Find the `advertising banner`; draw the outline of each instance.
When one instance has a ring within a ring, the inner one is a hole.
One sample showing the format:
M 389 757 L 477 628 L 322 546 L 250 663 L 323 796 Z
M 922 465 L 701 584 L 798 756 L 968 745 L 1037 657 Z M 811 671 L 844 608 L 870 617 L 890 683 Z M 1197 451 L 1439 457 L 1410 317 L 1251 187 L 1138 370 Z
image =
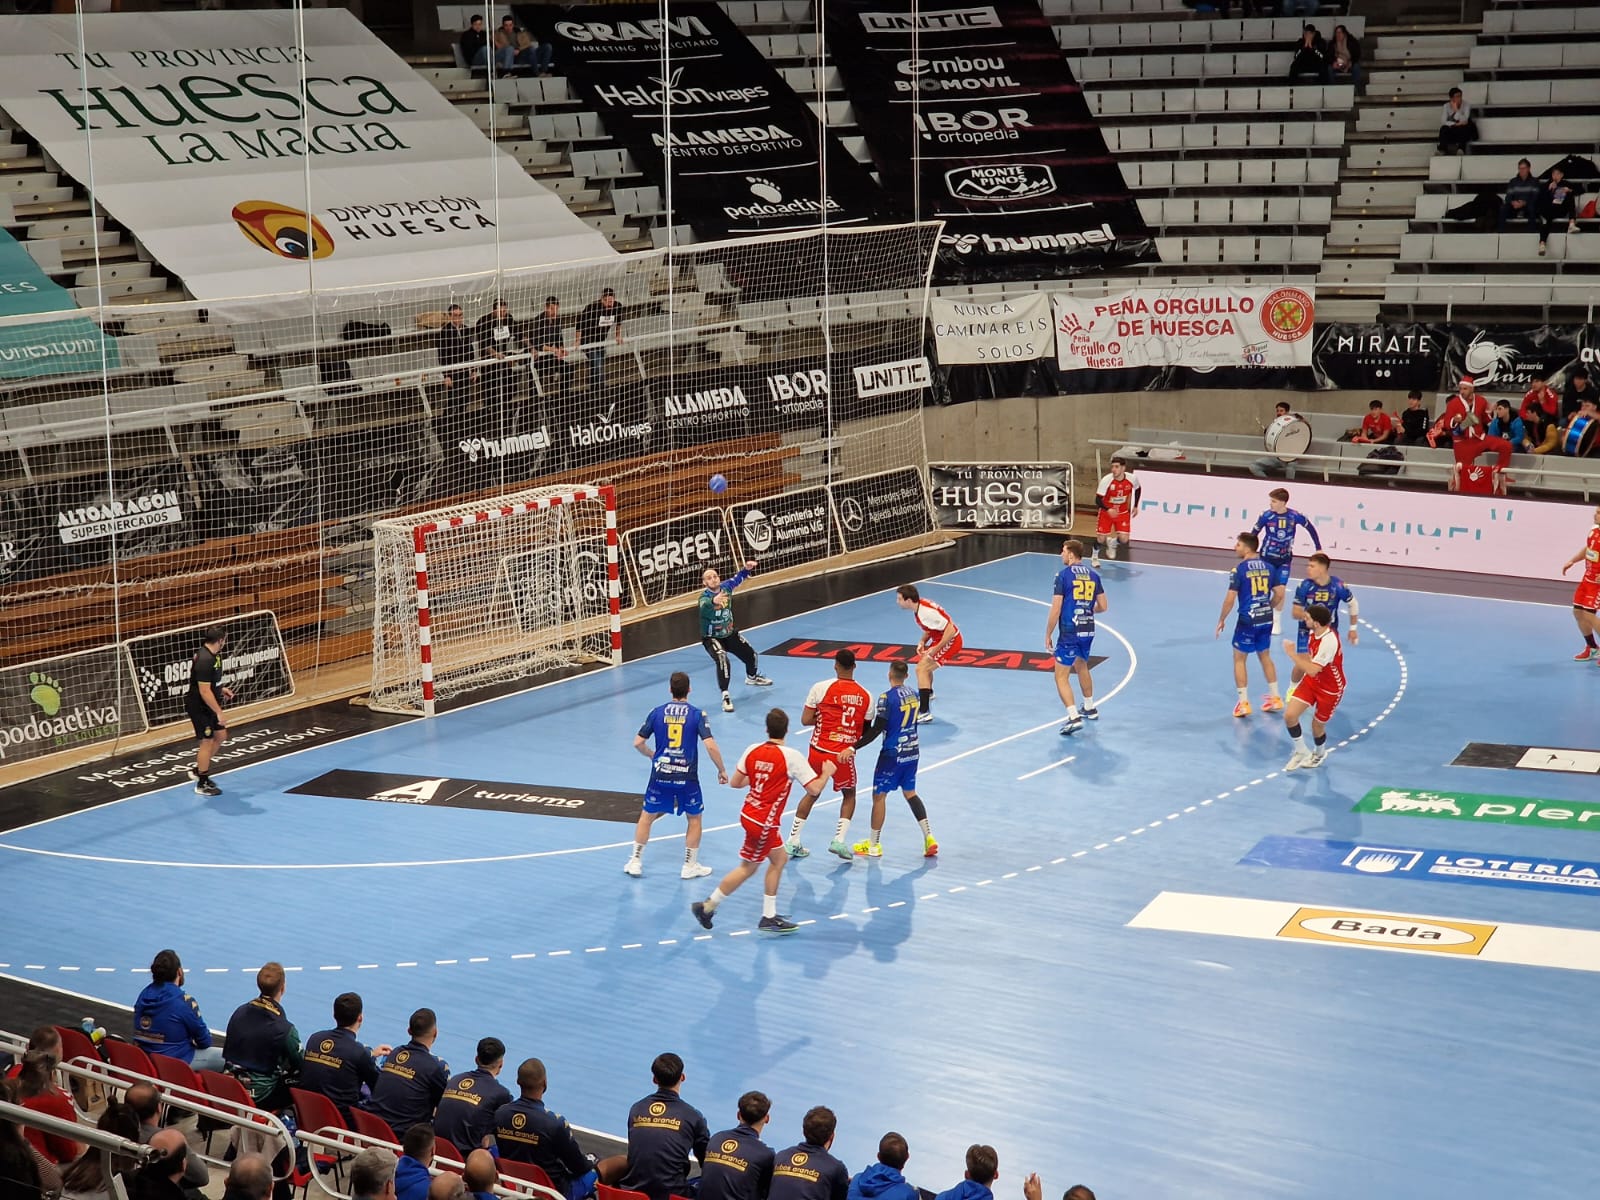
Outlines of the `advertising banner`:
M 635 577 L 634 594 L 643 605 L 701 590 L 702 572 L 711 567 L 726 577 L 740 564 L 730 538 L 723 510 L 709 508 L 629 531 L 621 539 L 622 558 Z
M 0 17 L 0 107 L 80 184 L 88 185 L 91 157 L 98 201 L 200 300 L 379 285 L 496 270 L 502 262 L 556 262 L 612 256 L 610 244 L 480 132 L 476 124 L 342 8 Z
M 1291 367 L 1312 365 L 1314 302 L 1310 293 L 1298 287 L 1232 288 L 1199 286 L 1139 289 L 1094 299 L 1057 293 L 1053 298 L 1058 366 L 1062 370 L 1116 370 L 1146 367 Z
M 70 292 L 56 283 L 45 273 L 22 245 L 6 229 L 0 228 L 0 316 L 73 310 L 78 307 Z
M 825 8 L 827 43 L 884 185 L 908 210 L 920 194 L 923 218 L 945 220 L 935 272 L 938 282 L 1065 277 L 1155 258 L 1155 245 L 1037 0 L 992 0 L 988 3 L 927 5 L 896 0 L 832 0 Z
M 755 501 L 731 506 L 728 515 L 738 549 L 736 557 L 742 561 L 757 560 L 765 572 L 819 561 L 841 553 L 843 548 L 827 487 L 813 487 L 771 496 Z
M 118 369 L 122 364 L 117 339 L 106 335 L 94 321 L 86 317 L 68 317 L 46 320 L 0 322 L 0 378 L 17 379 L 51 375 L 80 374 Z
M 1580 363 L 1592 366 L 1596 347 L 1594 328 L 1539 326 L 1518 330 L 1461 326 L 1448 326 L 1444 357 L 1445 373 L 1441 390 L 1451 391 L 1462 374 L 1472 375 L 1481 393 L 1520 396 L 1527 391 L 1534 377 L 1569 371 Z
M 229 706 L 238 707 L 294 693 L 294 687 L 276 617 L 267 610 L 215 622 L 229 637 L 222 655 L 222 685 L 236 692 Z M 184 701 L 189 688 L 193 657 L 201 648 L 202 624 L 127 640 L 125 647 L 136 677 L 147 720 L 152 727 L 185 719 Z
M 941 365 L 1020 362 L 1047 357 L 1055 347 L 1049 296 L 1041 292 L 1018 298 L 995 300 L 931 300 L 931 314 L 938 360 Z
M 1072 468 L 1070 463 L 928 464 L 931 502 L 940 528 L 983 530 L 1021 530 L 1070 529 L 1073 517 L 1072 492 Z
M 207 540 L 284 529 L 315 523 L 317 518 L 320 482 L 323 476 L 314 440 L 249 449 L 242 448 L 193 457 L 200 501 L 198 517 Z
M 1560 581 L 1560 565 L 1592 527 L 1592 505 L 1296 482 L 1291 485 L 1292 505 L 1315 524 L 1325 551 L 1335 560 L 1374 563 Z M 1266 506 L 1266 485 L 1255 479 L 1166 472 L 1140 467 L 1142 497 L 1136 528 L 1139 540 L 1197 547 L 1231 548 L 1240 530 L 1249 528 Z
M 146 728 L 136 688 L 128 669 L 128 661 L 119 646 L 108 646 L 0 670 L 0 762 L 15 762 L 110 741 Z
M 921 473 L 916 468 L 905 468 L 858 478 L 834 482 L 830 487 L 846 551 L 857 550 L 931 532 L 934 528 L 926 487 Z
M 1421 390 L 1429 394 L 1439 387 L 1448 335 L 1446 327 L 1419 324 L 1385 325 L 1329 324 L 1316 329 L 1313 362 L 1318 387 L 1363 390 Z
M 599 111 L 606 131 L 626 147 L 650 180 L 669 188 L 676 222 L 687 221 L 703 241 L 817 227 L 824 218 L 831 225 L 863 224 L 889 217 L 887 200 L 869 173 L 819 123 L 811 110 L 715 3 L 672 3 L 669 12 L 655 4 L 610 4 L 567 7 L 517 5 L 514 10 L 538 37 L 555 45 L 558 65 L 590 107 Z

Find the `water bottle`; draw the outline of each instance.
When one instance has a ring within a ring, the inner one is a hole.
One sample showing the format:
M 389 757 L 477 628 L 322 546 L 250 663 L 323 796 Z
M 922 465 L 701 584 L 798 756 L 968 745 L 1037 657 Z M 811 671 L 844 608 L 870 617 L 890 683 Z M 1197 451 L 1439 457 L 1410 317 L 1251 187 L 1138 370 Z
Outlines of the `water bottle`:
M 81 1028 L 83 1032 L 97 1048 L 104 1040 L 106 1036 L 106 1029 L 97 1025 L 92 1017 L 84 1017 L 81 1022 Z

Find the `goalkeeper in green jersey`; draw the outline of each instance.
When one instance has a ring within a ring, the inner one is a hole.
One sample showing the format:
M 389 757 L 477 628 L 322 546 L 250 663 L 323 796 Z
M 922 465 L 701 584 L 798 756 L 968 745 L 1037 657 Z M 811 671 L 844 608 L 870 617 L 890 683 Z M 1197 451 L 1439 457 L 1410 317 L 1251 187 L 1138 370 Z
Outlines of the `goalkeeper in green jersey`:
M 745 665 L 747 685 L 756 686 L 770 686 L 772 681 L 759 673 L 757 654 L 745 638 L 736 630 L 732 602 L 732 592 L 750 576 L 757 564 L 752 560 L 725 582 L 715 569 L 708 568 L 703 575 L 704 589 L 699 601 L 699 614 L 703 646 L 714 661 L 724 712 L 734 712 L 734 706 L 729 690 L 731 679 L 729 654 L 737 658 Z

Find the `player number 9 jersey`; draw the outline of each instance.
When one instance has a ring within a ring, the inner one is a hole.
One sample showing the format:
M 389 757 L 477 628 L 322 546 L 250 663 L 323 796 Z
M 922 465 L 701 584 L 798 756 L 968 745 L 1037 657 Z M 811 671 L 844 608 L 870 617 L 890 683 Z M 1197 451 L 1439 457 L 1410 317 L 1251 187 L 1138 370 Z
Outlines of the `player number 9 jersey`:
M 712 737 L 706 712 L 682 701 L 673 701 L 654 708 L 638 732 L 640 737 L 654 740 L 654 751 L 652 755 L 652 779 L 664 783 L 680 783 L 697 776 L 699 740 Z

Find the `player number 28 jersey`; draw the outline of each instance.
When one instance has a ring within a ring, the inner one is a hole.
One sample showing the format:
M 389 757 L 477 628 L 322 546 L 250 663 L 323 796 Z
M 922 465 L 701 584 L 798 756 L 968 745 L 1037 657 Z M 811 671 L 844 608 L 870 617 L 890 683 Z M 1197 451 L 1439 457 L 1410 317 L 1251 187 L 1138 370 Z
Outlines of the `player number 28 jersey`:
M 652 759 L 652 779 L 662 783 L 681 783 L 696 777 L 698 769 L 698 742 L 711 736 L 708 719 L 704 711 L 683 701 L 672 701 L 653 709 L 639 730 L 639 737 L 655 739 Z
M 1101 576 L 1086 564 L 1078 563 L 1068 566 L 1063 566 L 1057 575 L 1054 586 L 1054 594 L 1063 597 L 1060 625 L 1063 630 L 1070 626 L 1078 637 L 1091 637 L 1096 630 L 1095 609 L 1097 600 L 1104 591 Z
M 817 774 L 805 757 L 791 747 L 763 742 L 752 745 L 741 755 L 738 768 L 749 780 L 749 789 L 741 813 L 743 819 L 765 827 L 775 827 L 780 820 L 794 783 L 809 784 Z
M 1237 594 L 1238 624 L 1250 626 L 1270 625 L 1272 618 L 1271 594 L 1273 587 L 1273 572 L 1269 564 L 1261 557 L 1252 557 L 1240 561 L 1230 575 L 1229 589 Z
M 879 755 L 880 761 L 912 762 L 918 759 L 919 747 L 917 719 L 921 703 L 915 689 L 902 685 L 885 691 L 877 698 L 873 723 L 883 723 L 883 742 Z
M 820 681 L 811 688 L 805 700 L 805 706 L 816 711 L 816 723 L 813 727 L 811 745 L 817 749 L 833 753 L 855 745 L 860 738 L 872 703 L 869 693 L 853 680 L 832 679 Z

